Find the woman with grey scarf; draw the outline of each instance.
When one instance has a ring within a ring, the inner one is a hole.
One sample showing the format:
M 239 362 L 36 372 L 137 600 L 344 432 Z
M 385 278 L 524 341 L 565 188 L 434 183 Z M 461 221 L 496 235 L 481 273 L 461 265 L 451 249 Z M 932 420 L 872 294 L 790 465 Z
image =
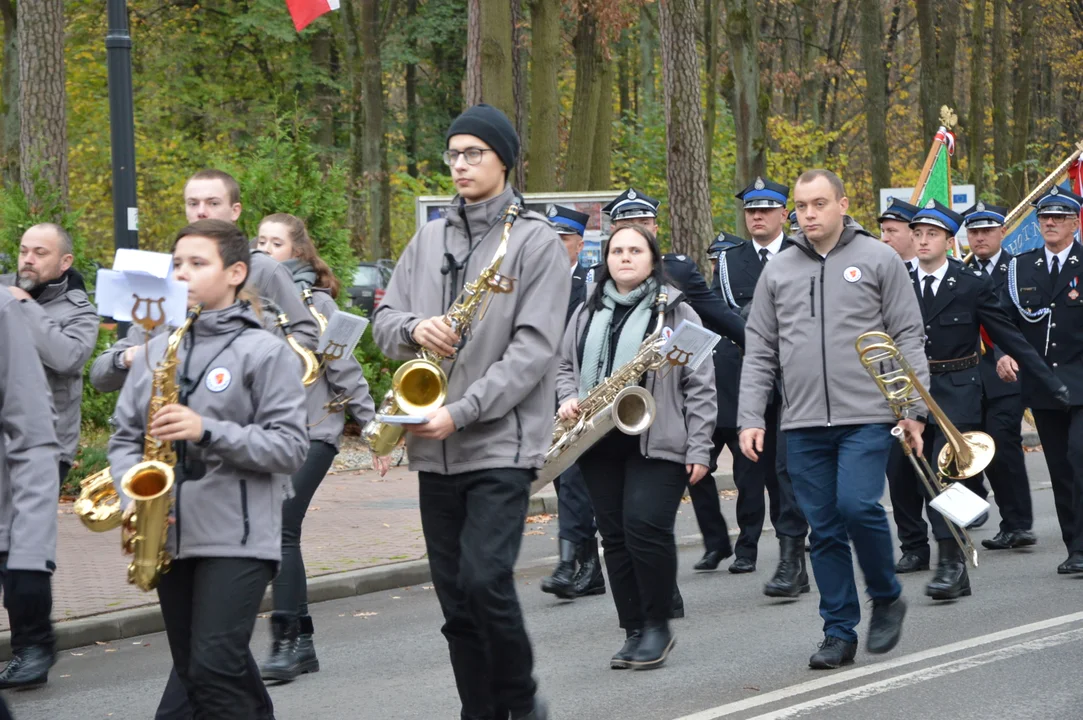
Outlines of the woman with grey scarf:
M 283 503 L 282 534 L 282 565 L 273 582 L 272 646 L 269 658 L 261 665 L 261 675 L 266 680 L 289 682 L 300 674 L 319 671 L 319 663 L 314 650 L 312 620 L 308 613 L 305 569 L 300 548 L 301 525 L 311 500 L 335 458 L 344 428 L 346 410 L 362 426 L 373 417 L 375 408 L 361 366 L 353 356 L 345 356 L 336 360 L 324 361 L 319 379 L 307 388 L 307 404 L 310 447 L 305 463 L 292 479 L 294 495 Z M 335 302 L 340 286 L 330 267 L 320 258 L 302 220 L 292 215 L 281 213 L 267 216 L 261 221 L 256 246 L 291 270 L 299 294 L 310 290 L 314 308 L 328 320 L 338 310 Z M 387 473 L 389 458 L 374 458 L 374 465 L 381 475 Z
M 662 665 L 676 641 L 668 625 L 676 580 L 675 516 L 687 483 L 697 484 L 707 473 L 717 402 L 712 363 L 701 363 L 697 369 L 666 364 L 660 370 L 648 372 L 639 383 L 653 395 L 657 414 L 648 432 L 633 437 L 614 430 L 578 458 L 593 504 L 605 554 L 605 563 L 620 624 L 627 636 L 624 645 L 611 660 L 611 668 L 651 669 Z M 702 324 L 676 289 L 662 284 L 662 255 L 653 234 L 635 225 L 619 229 L 607 241 L 597 283 L 587 301 L 575 311 L 564 336 L 558 377 L 559 415 L 567 420 L 579 414 L 578 401 L 635 356 L 646 336 L 653 330 L 656 300 L 660 289 L 668 295 L 663 324 L 672 331 L 683 321 Z

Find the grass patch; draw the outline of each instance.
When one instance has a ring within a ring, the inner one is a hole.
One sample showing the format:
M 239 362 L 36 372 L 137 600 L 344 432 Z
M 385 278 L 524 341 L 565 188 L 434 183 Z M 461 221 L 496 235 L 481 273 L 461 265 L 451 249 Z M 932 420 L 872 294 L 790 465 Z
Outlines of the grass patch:
M 109 466 L 107 454 L 107 449 L 110 433 L 108 429 L 85 424 L 81 430 L 80 445 L 71 469 L 60 491 L 61 498 L 76 498 L 79 493 L 79 483 L 85 478 Z

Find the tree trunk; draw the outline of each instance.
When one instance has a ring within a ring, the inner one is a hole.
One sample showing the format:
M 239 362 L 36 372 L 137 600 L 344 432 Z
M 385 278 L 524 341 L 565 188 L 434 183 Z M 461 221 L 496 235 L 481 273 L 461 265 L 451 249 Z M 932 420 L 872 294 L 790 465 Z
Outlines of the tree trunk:
M 714 235 L 703 133 L 701 83 L 696 40 L 697 11 L 694 0 L 661 0 L 659 4 L 667 145 L 667 176 L 670 204 L 670 237 L 673 251 L 695 258 L 701 258 L 707 244 Z
M 334 144 L 334 105 L 336 93 L 332 87 L 322 81 L 317 83 L 315 90 L 315 103 L 318 122 L 314 140 L 325 149 L 330 149 Z M 332 40 L 330 30 L 322 29 L 312 36 L 310 52 L 312 64 L 324 72 L 329 77 L 334 77 L 331 58 Z
M 970 175 L 970 181 L 975 187 L 976 197 L 980 197 L 984 186 L 985 114 L 987 104 L 985 90 L 985 8 L 986 0 L 974 0 L 971 33 L 970 72 L 971 72 L 969 117 L 967 132 L 969 150 L 968 154 Z
M 389 174 L 384 133 L 384 99 L 382 77 L 380 0 L 361 0 L 360 33 L 364 81 L 362 104 L 364 111 L 364 138 L 363 143 L 364 183 L 368 200 L 368 249 L 371 258 L 376 259 L 390 256 Z
M 523 24 L 522 11 L 522 0 L 510 0 L 512 35 L 512 57 L 513 79 L 514 115 L 513 121 L 520 140 L 520 147 L 525 150 L 529 142 L 529 130 L 526 114 L 527 95 L 526 80 L 525 53 L 523 47 L 523 35 L 521 28 Z M 515 176 L 514 186 L 521 189 L 526 187 L 526 166 L 522 159 L 522 152 L 514 170 Z
M 879 189 L 892 186 L 886 123 L 888 106 L 886 68 L 883 52 L 883 23 L 878 0 L 862 0 L 860 9 L 861 35 L 861 54 L 865 69 L 866 87 L 864 102 L 869 149 L 872 168 L 872 180 L 874 196 Z
M 797 3 L 797 9 L 800 35 L 803 46 L 802 59 L 802 82 L 799 103 L 802 97 L 809 105 L 806 117 L 816 126 L 820 125 L 822 106 L 817 100 L 820 71 L 817 71 L 817 59 L 822 53 L 818 30 L 820 23 L 819 9 L 814 2 Z
M 589 189 L 592 153 L 599 105 L 600 79 L 602 59 L 597 33 L 597 20 L 591 8 L 583 5 L 574 42 L 576 66 L 575 75 L 575 85 L 564 187 L 565 191 L 584 191 Z
M 467 0 L 467 19 L 466 68 L 466 80 L 465 103 L 467 107 L 483 102 L 482 66 L 481 57 L 482 33 L 481 29 L 482 19 L 481 0 Z
M 1008 0 L 993 0 L 993 29 L 991 53 L 992 71 L 992 107 L 994 170 L 996 174 L 996 189 L 998 198 L 1003 201 L 1006 196 L 1009 179 L 1008 164 L 1010 153 L 1010 139 L 1008 119 L 1009 103 L 1009 53 L 1010 41 L 1006 25 Z
M 12 0 L 0 0 L 0 18 L 3 22 L 3 46 L 2 75 L 0 75 L 0 184 L 6 186 L 19 182 L 19 112 L 18 108 L 19 86 L 19 62 L 17 46 L 16 11 Z
M 629 44 L 626 32 L 619 45 L 618 75 L 619 101 L 618 110 L 620 119 L 625 122 L 634 111 L 632 103 L 631 78 L 632 71 L 629 56 Z
M 503 111 L 514 124 L 516 116 L 512 53 L 512 14 L 509 0 L 480 0 L 481 17 L 480 40 L 482 101 Z
M 717 0 L 703 0 L 703 32 L 705 52 L 705 88 L 706 98 L 704 122 L 704 133 L 707 176 L 711 179 L 714 140 L 717 115 L 718 80 L 717 75 L 718 62 L 717 35 L 718 24 L 717 15 Z
M 937 95 L 937 85 L 936 70 L 937 66 L 936 5 L 931 2 L 917 2 L 916 6 L 920 46 L 920 84 L 919 99 L 922 115 L 923 139 L 926 145 L 931 141 L 939 127 L 939 105 Z
M 962 13 L 962 7 L 959 0 L 938 0 L 940 10 L 939 23 L 939 39 L 937 59 L 937 75 L 938 101 L 935 107 L 939 129 L 939 111 L 942 104 L 953 108 L 957 107 L 955 91 L 955 63 L 959 24 Z
M 756 0 L 724 0 L 727 12 L 725 24 L 725 31 L 729 41 L 729 51 L 734 83 L 734 104 L 732 108 L 736 138 L 736 187 L 743 188 L 756 177 L 766 173 L 766 118 L 761 112 L 761 104 L 759 44 L 759 18 Z M 741 235 L 747 234 L 743 213 L 738 213 L 735 225 L 736 232 Z
M 560 34 L 560 18 L 561 6 L 559 0 L 533 0 L 531 7 L 532 48 L 531 53 L 531 105 L 530 140 L 528 156 L 529 164 L 527 179 L 527 190 L 531 192 L 549 192 L 558 190 L 556 175 L 559 152 L 559 129 L 560 111 L 558 77 L 561 64 L 562 44 Z
M 595 125 L 595 133 L 592 147 L 589 189 L 594 191 L 611 189 L 611 148 L 613 113 L 612 88 L 613 82 L 613 61 L 603 58 L 598 75 L 598 106 Z
M 406 109 L 405 144 L 407 171 L 410 176 L 416 179 L 419 175 L 418 168 L 418 114 L 417 91 L 417 63 L 411 61 L 405 65 L 405 93 Z M 407 40 L 407 47 L 411 58 L 416 58 L 418 54 L 418 47 L 415 22 L 417 15 L 417 0 L 407 0 L 407 21 L 409 28 L 409 34 Z
M 35 174 L 59 192 L 64 206 L 68 204 L 68 167 L 67 154 L 63 0 L 35 0 L 18 4 L 17 42 L 19 49 L 19 104 L 21 181 L 23 190 L 32 202 L 36 198 L 33 187 Z
M 1005 199 L 1010 207 L 1014 207 L 1024 196 L 1027 184 L 1024 164 L 1027 154 L 1027 143 L 1030 132 L 1031 102 L 1031 87 L 1032 75 L 1035 64 L 1035 43 L 1034 39 L 1035 21 L 1034 14 L 1036 9 L 1032 0 L 1016 0 L 1014 10 L 1014 21 L 1018 31 L 1016 38 L 1016 62 L 1014 84 L 1012 145 L 1010 163 L 1012 170 L 1011 179 Z
M 349 135 L 350 139 L 348 161 L 347 223 L 350 229 L 351 243 L 359 257 L 369 256 L 368 197 L 366 190 L 364 148 L 365 140 L 365 114 L 363 103 L 365 80 L 362 65 L 363 56 L 359 34 L 359 15 L 354 0 L 348 0 L 342 3 L 344 48 L 349 82 Z
M 641 6 L 639 25 L 640 51 L 640 70 L 639 74 L 642 84 L 642 88 L 637 105 L 637 112 L 641 119 L 656 103 L 657 87 L 655 64 L 656 59 L 655 52 L 656 41 L 654 20 L 651 14 L 652 3 L 645 3 Z

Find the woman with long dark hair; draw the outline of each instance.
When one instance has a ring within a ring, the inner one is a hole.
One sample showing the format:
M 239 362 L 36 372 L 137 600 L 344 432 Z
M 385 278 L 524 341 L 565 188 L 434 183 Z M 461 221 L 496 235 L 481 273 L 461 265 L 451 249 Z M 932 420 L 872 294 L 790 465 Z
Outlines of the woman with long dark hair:
M 645 375 L 640 382 L 655 399 L 657 414 L 650 430 L 636 437 L 613 430 L 580 457 L 579 463 L 589 490 L 605 552 L 605 563 L 621 628 L 626 632 L 626 643 L 611 660 L 611 668 L 647 669 L 662 666 L 675 641 L 668 624 L 673 602 L 676 573 L 675 516 L 687 482 L 696 483 L 707 474 L 717 402 L 712 365 L 702 362 L 697 369 L 666 365 Z M 655 237 L 647 230 L 634 225 L 616 230 L 608 241 L 593 293 L 572 317 L 564 337 L 558 378 L 559 416 L 567 420 L 579 415 L 579 399 L 633 358 L 656 324 L 656 299 L 660 290 L 667 294 L 664 325 L 673 330 L 684 320 L 701 323 L 676 289 L 663 283 L 661 254 Z

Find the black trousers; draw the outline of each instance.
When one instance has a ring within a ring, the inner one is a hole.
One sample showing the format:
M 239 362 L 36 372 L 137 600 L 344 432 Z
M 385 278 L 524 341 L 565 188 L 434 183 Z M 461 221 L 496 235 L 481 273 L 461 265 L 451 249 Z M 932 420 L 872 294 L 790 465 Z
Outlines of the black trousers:
M 558 515 L 559 537 L 578 545 L 585 543 L 595 536 L 597 529 L 589 494 L 579 464 L 573 464 L 554 481 L 558 499 Z
M 580 463 L 593 503 L 605 553 L 605 564 L 620 625 L 624 629 L 642 628 L 647 621 L 665 621 L 670 615 L 676 579 L 677 561 L 674 532 L 676 514 L 687 483 L 687 475 L 684 464 L 643 457 L 639 450 L 639 438 L 613 431 L 580 457 Z
M 14 652 L 33 646 L 46 646 L 52 651 L 55 645 L 55 637 L 50 616 L 52 608 L 51 574 L 44 571 L 16 570 L 7 568 L 8 553 L 0 553 L 0 585 L 2 585 L 4 606 L 7 611 L 11 630 L 11 647 Z
M 1056 509 L 1064 543 L 1070 553 L 1083 552 L 1083 405 L 1076 405 L 1067 410 L 1032 410 L 1050 474 Z
M 705 551 L 716 551 L 728 555 L 732 553 L 732 546 L 726 521 L 721 511 L 718 489 L 713 474 L 717 469 L 717 460 L 723 448 L 728 447 L 734 459 L 733 472 L 735 477 L 743 464 L 751 464 L 740 452 L 737 440 L 738 434 L 736 428 L 716 428 L 712 437 L 712 446 L 709 471 L 696 485 L 688 485 L 689 495 L 703 539 Z
M 1033 523 L 1032 501 L 1022 444 L 1021 426 L 1024 409 L 1020 394 L 994 398 L 983 398 L 983 420 L 982 429 L 994 439 L 996 450 L 993 460 L 984 472 L 993 491 L 1001 517 L 1000 531 L 1031 530 Z
M 63 461 L 59 462 L 59 477 L 61 486 L 62 486 L 71 468 L 71 464 Z
M 282 514 L 282 564 L 272 584 L 274 613 L 278 615 L 303 616 L 308 614 L 306 573 L 301 551 L 301 529 L 307 510 L 316 491 L 331 466 L 338 451 L 333 445 L 320 441 L 313 441 L 304 464 L 292 477 L 294 496 L 283 503 Z
M 514 584 L 514 564 L 520 550 L 534 471 L 503 468 L 448 475 L 419 472 L 419 505 L 433 583 L 445 620 L 442 631 L 448 642 L 452 667 L 462 705 L 461 720 L 503 720 L 510 713 L 523 716 L 533 709 L 536 684 L 533 678 L 533 655 Z
M 187 718 L 214 720 L 222 718 L 273 720 L 273 706 L 264 686 L 249 646 L 260 602 L 274 571 L 274 562 L 244 558 L 194 558 L 174 561 L 169 572 L 162 575 L 158 592 L 174 667 L 155 718 Z

